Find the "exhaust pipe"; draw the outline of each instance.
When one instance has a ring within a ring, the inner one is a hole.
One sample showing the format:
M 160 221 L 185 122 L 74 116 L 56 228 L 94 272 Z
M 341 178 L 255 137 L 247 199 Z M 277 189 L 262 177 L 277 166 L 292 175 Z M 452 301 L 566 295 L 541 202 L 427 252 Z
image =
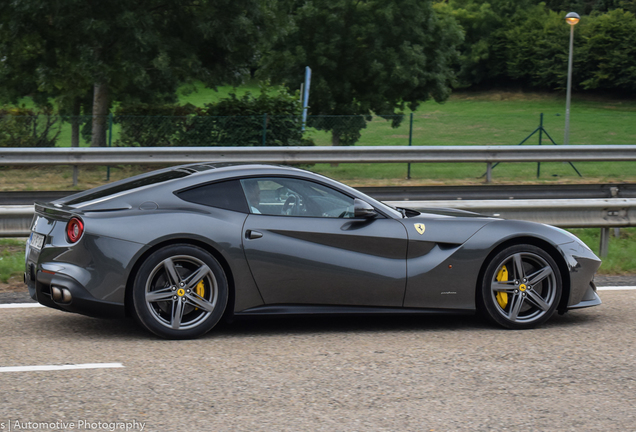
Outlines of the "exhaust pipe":
M 70 303 L 72 299 L 72 298 L 71 294 L 69 290 L 65 288 L 63 288 L 62 291 L 62 299 L 64 303 Z
M 60 303 L 71 303 L 72 299 L 71 292 L 67 288 L 63 288 L 52 286 L 51 291 L 52 298 L 55 302 Z
M 61 289 L 53 286 L 52 288 L 51 286 L 51 292 L 53 300 L 57 302 L 61 301 L 63 296 L 62 293 Z

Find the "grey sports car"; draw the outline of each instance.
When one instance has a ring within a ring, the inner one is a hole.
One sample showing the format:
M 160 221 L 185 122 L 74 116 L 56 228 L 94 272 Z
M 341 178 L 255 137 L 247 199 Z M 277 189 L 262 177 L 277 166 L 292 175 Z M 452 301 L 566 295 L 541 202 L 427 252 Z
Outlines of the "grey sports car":
M 545 322 L 554 313 L 601 304 L 592 279 L 601 262 L 586 245 L 566 231 L 546 225 L 486 217 L 472 213 L 446 209 L 419 211 L 390 207 L 329 178 L 303 170 L 281 166 L 202 163 L 154 171 L 80 193 L 50 203 L 36 204 L 31 235 L 27 245 L 25 278 L 31 296 L 43 305 L 66 311 L 106 317 L 132 315 L 148 330 L 164 338 L 191 338 L 205 334 L 224 317 L 273 314 L 400 313 L 480 312 L 494 323 L 513 329 L 531 328 Z

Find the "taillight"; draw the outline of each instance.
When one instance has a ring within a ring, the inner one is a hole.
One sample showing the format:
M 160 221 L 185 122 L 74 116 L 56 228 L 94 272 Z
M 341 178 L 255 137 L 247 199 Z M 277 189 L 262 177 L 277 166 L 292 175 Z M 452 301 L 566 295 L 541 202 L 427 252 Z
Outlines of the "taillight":
M 84 230 L 84 226 L 82 221 L 76 217 L 72 217 L 67 224 L 66 230 L 67 238 L 69 242 L 74 243 L 80 239 L 82 235 Z

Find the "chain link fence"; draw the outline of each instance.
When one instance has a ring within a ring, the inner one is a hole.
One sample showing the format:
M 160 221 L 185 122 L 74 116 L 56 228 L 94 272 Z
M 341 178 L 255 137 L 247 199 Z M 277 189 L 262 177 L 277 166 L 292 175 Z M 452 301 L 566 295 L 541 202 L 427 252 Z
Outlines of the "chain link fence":
M 337 116 L 308 116 L 305 124 L 300 116 L 283 116 L 269 115 L 220 117 L 210 116 L 106 116 L 106 143 L 115 146 L 147 147 L 170 146 L 276 146 L 321 145 L 518 145 L 531 134 L 537 135 L 524 142 L 528 144 L 561 144 L 563 139 L 564 117 L 557 114 L 532 115 L 512 113 L 494 118 L 488 115 L 461 115 L 445 113 L 414 114 L 409 115 Z M 0 115 L 0 147 L 71 147 L 72 125 L 77 124 L 80 134 L 79 146 L 90 146 L 92 131 L 91 127 L 93 116 L 62 116 L 52 115 L 22 116 Z M 572 116 L 570 144 L 636 144 L 636 112 L 601 115 L 579 114 Z

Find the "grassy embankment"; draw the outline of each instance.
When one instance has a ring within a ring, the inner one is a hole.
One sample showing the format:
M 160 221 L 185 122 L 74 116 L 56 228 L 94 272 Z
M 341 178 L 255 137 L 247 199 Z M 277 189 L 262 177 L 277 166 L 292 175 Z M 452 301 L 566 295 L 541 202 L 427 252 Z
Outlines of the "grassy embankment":
M 559 94 L 516 93 L 489 92 L 485 93 L 456 93 L 444 105 L 430 101 L 422 104 L 414 114 L 412 145 L 517 145 L 538 127 L 540 114 L 544 112 L 544 128 L 559 145 L 563 141 L 564 111 L 564 96 Z M 337 166 L 318 164 L 310 169 L 354 185 L 480 184 L 484 181 L 485 164 L 428 163 L 411 165 L 411 180 L 406 180 L 406 164 L 341 164 Z M 572 105 L 570 144 L 636 144 L 636 101 L 618 100 L 603 98 L 574 97 Z M 493 170 L 494 183 L 515 183 L 636 182 L 636 162 L 580 162 L 575 165 L 584 177 L 579 177 L 568 163 L 542 163 L 540 179 L 536 177 L 537 163 L 503 163 Z M 47 168 L 13 170 L 0 178 L 0 189 L 11 190 L 69 189 L 73 171 L 67 167 Z M 392 129 L 387 121 L 376 116 L 363 131 L 358 145 L 408 145 L 409 125 L 408 114 L 398 129 Z M 187 102 L 200 106 L 207 102 L 227 96 L 232 89 L 228 87 L 221 87 L 218 92 L 200 87 L 197 92 L 181 96 L 181 103 Z M 78 190 L 105 183 L 105 167 L 81 168 Z M 127 177 L 145 168 L 136 167 L 112 167 L 111 180 Z M 310 130 L 306 133 L 319 145 L 330 145 L 330 135 L 325 132 Z M 70 125 L 62 125 L 58 146 L 70 146 Z M 239 94 L 249 91 L 256 93 L 260 90 L 253 84 L 235 90 Z M 525 144 L 538 144 L 539 137 L 536 133 Z M 116 144 L 119 132 L 115 124 L 113 140 Z M 543 145 L 552 145 L 544 134 Z
M 514 145 L 526 138 L 539 124 L 540 113 L 544 113 L 544 128 L 559 145 L 563 141 L 564 106 L 563 95 L 489 92 L 491 93 L 456 93 L 444 105 L 426 101 L 414 114 L 413 145 Z M 412 180 L 406 180 L 406 164 L 341 164 L 337 167 L 319 163 L 310 169 L 353 185 L 477 184 L 483 182 L 484 164 L 412 164 Z M 636 102 L 596 98 L 573 97 L 570 144 L 636 144 Z M 608 162 L 604 163 L 577 163 L 576 167 L 584 176 L 580 179 L 568 163 L 545 163 L 541 165 L 541 177 L 536 179 L 537 163 L 508 163 L 499 165 L 493 172 L 495 183 L 506 184 L 513 183 L 636 182 L 636 162 Z M 72 190 L 72 170 L 67 167 L 9 169 L 3 166 L 0 170 L 0 190 Z M 604 261 L 601 272 L 607 274 L 636 272 L 636 232 L 631 229 L 621 229 L 621 238 L 610 240 L 610 255 Z M 399 128 L 393 130 L 384 119 L 376 117 L 363 132 L 359 145 L 408 145 L 408 116 Z M 205 103 L 226 96 L 233 89 L 223 86 L 218 92 L 200 88 L 197 92 L 181 96 L 181 102 L 201 106 Z M 81 168 L 78 189 L 82 190 L 105 183 L 105 167 Z M 127 177 L 152 168 L 121 166 L 111 168 L 111 181 Z M 598 250 L 598 229 L 572 230 L 594 250 Z M 6 280 L 2 268 L 11 268 L 10 262 L 17 262 L 21 273 L 21 258 L 19 252 L 14 259 L 3 255 L 0 264 L 0 280 Z M 310 137 L 319 145 L 330 145 L 330 136 L 325 132 L 309 131 Z M 60 136 L 60 145 L 70 145 L 70 130 L 65 125 Z M 239 95 L 247 91 L 259 92 L 257 85 L 248 85 L 236 90 Z M 528 140 L 526 144 L 538 144 L 538 133 Z M 0 249 L 4 255 L 7 248 L 0 242 Z M 552 145 L 544 135 L 543 145 Z

